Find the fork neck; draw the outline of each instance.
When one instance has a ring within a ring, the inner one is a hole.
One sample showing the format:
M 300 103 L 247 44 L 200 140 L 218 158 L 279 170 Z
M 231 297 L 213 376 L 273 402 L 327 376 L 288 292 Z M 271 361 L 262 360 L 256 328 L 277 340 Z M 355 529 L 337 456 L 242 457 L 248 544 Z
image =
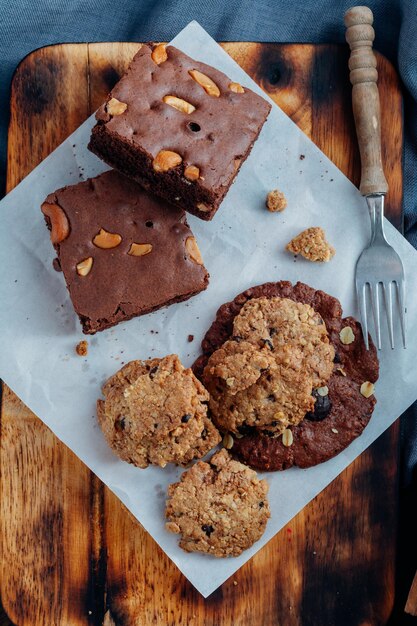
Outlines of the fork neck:
M 381 193 L 382 194 L 375 194 L 367 195 L 366 199 L 369 211 L 371 224 L 371 244 L 379 240 L 385 240 L 384 223 L 384 201 L 385 195 Z

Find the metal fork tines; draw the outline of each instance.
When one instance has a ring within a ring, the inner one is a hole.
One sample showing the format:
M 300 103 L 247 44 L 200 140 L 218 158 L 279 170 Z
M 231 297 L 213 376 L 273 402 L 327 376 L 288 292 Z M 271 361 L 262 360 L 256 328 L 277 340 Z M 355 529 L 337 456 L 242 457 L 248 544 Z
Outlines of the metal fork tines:
M 368 331 L 368 301 L 372 307 L 378 349 L 381 349 L 381 317 L 384 305 L 388 324 L 388 330 L 391 347 L 394 350 L 394 324 L 399 317 L 403 344 L 406 348 L 405 309 L 405 282 L 403 264 L 398 254 L 386 239 L 384 231 L 384 194 L 374 194 L 366 197 L 370 214 L 372 231 L 370 244 L 362 253 L 357 262 L 356 269 L 356 288 L 359 304 L 365 344 L 369 350 Z M 398 314 L 394 311 L 398 310 Z

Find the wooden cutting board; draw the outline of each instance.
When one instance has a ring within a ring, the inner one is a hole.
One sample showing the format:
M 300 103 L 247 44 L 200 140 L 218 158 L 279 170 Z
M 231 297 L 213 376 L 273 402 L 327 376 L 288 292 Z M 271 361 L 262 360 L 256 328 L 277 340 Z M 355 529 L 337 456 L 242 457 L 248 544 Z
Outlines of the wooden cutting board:
M 12 622 L 21 626 L 141 625 L 176 626 L 311 626 L 385 624 L 393 606 L 397 520 L 397 465 L 398 423 L 393 426 L 253 558 L 205 601 L 111 492 L 4 385 L 1 420 L 0 586 L 3 605 Z M 24 177 L 98 107 L 127 66 L 139 44 L 109 43 L 59 45 L 37 50 L 22 61 L 13 79 L 8 154 L 8 187 L 9 191 Z M 229 43 L 222 46 L 353 182 L 359 182 L 359 160 L 351 111 L 351 92 L 347 70 L 348 46 Z M 398 228 L 401 224 L 402 182 L 402 102 L 397 74 L 387 60 L 378 55 L 379 86 L 382 104 L 383 159 L 390 188 L 387 204 L 390 218 Z M 335 221 L 347 219 L 335 205 Z

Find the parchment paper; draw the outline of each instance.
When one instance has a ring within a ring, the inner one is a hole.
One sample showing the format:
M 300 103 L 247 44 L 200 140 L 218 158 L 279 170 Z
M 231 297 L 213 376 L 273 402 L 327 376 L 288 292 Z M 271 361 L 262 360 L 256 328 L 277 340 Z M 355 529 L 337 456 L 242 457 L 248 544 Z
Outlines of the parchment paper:
M 417 252 L 387 223 L 388 236 L 403 258 L 408 284 L 408 349 L 391 351 L 386 343 L 381 354 L 381 376 L 376 391 L 378 404 L 370 423 L 361 436 L 333 460 L 307 470 L 294 469 L 265 475 L 269 481 L 272 516 L 262 539 L 239 557 L 219 560 L 209 556 L 185 553 L 177 547 L 178 537 L 164 530 L 164 505 L 167 484 L 177 480 L 182 470 L 172 467 L 141 470 L 117 459 L 107 446 L 95 420 L 95 404 L 102 382 L 128 360 L 177 353 L 188 367 L 199 354 L 200 341 L 220 305 L 248 287 L 268 281 L 300 280 L 340 298 L 345 314 L 357 314 L 353 288 L 354 264 L 370 235 L 366 205 L 359 192 L 276 105 L 250 155 L 213 222 L 207 223 L 190 216 L 189 220 L 212 278 L 208 290 L 187 302 L 119 325 L 90 338 L 88 358 L 77 357 L 73 348 L 84 337 L 66 291 L 63 275 L 52 270 L 53 251 L 39 206 L 48 193 L 57 188 L 93 176 L 107 168 L 85 148 L 94 119 L 90 118 L 1 202 L 0 263 L 2 274 L 0 289 L 0 373 L 6 384 L 50 427 L 125 504 L 201 594 L 207 596 L 237 570 L 399 416 L 417 398 L 417 291 L 411 281 L 417 265 Z M 184 52 L 225 72 L 232 79 L 262 94 L 260 89 L 196 22 L 190 23 L 172 42 Z M 285 244 L 303 228 L 316 225 L 324 227 L 337 252 L 331 263 L 319 265 L 297 260 L 284 251 Z M 264 209 L 265 194 L 276 186 L 285 192 L 289 206 L 283 214 L 272 214 Z M 196 337 L 191 344 L 186 340 L 189 333 Z

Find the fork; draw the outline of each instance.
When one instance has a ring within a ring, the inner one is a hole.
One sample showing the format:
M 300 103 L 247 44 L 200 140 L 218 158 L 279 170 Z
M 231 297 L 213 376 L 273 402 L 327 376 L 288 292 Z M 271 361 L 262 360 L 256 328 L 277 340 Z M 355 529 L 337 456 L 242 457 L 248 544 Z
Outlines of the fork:
M 394 349 L 394 322 L 397 318 L 394 312 L 394 299 L 398 309 L 403 344 L 406 348 L 405 307 L 405 281 L 403 264 L 398 254 L 387 241 L 384 230 L 384 201 L 388 186 L 383 170 L 381 152 L 380 108 L 377 79 L 376 59 L 372 49 L 375 33 L 373 27 L 373 15 L 371 10 L 364 6 L 356 6 L 347 11 L 344 18 L 346 29 L 346 38 L 351 50 L 349 63 L 353 110 L 361 160 L 361 175 L 360 192 L 366 198 L 371 222 L 371 237 L 369 245 L 364 249 L 356 264 L 355 282 L 366 349 L 369 350 L 368 321 L 367 313 L 369 300 L 372 308 L 378 349 L 382 347 L 381 332 L 382 298 L 385 305 L 391 349 Z

